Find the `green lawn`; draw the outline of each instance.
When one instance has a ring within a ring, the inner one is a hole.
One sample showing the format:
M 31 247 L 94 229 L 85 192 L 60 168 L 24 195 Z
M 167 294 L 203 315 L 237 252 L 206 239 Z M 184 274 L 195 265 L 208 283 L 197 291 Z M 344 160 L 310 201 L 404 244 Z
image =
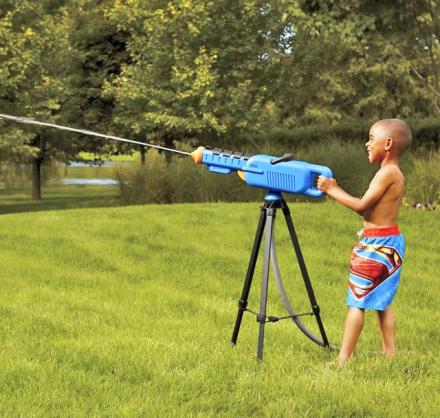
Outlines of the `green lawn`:
M 256 362 L 257 324 L 253 315 L 245 313 L 237 346 L 230 347 L 230 339 L 259 214 L 259 203 L 239 204 L 212 204 L 95 208 L 0 215 L 1 292 L 0 297 L 0 416 L 45 417 L 97 416 L 114 417 L 186 416 L 199 417 L 213 416 L 362 417 L 435 417 L 440 412 L 439 379 L 439 296 L 438 281 L 440 217 L 438 213 L 403 209 L 400 221 L 408 246 L 401 286 L 394 304 L 398 322 L 399 356 L 390 362 L 377 354 L 380 346 L 375 315 L 369 312 L 355 359 L 344 368 L 334 367 L 331 362 L 335 355 L 311 343 L 289 320 L 267 325 L 264 361 Z M 339 344 L 343 329 L 348 258 L 361 222 L 357 216 L 333 203 L 311 204 L 301 203 L 290 206 L 327 332 L 332 342 Z M 286 287 L 298 312 L 309 308 L 282 219 L 279 215 L 276 229 L 278 256 Z M 284 315 L 283 309 L 271 275 L 268 313 Z M 258 310 L 261 269 L 259 265 L 249 300 L 249 307 Z M 316 331 L 312 318 L 304 320 Z
M 70 185 L 66 186 L 46 187 L 42 189 L 42 199 L 38 201 L 31 199 L 29 190 L 25 189 L 21 190 L 0 190 L 0 214 L 35 211 L 50 210 L 56 210 L 72 208 L 100 207 L 107 206 L 116 206 L 120 204 L 119 191 L 118 186 L 75 186 Z

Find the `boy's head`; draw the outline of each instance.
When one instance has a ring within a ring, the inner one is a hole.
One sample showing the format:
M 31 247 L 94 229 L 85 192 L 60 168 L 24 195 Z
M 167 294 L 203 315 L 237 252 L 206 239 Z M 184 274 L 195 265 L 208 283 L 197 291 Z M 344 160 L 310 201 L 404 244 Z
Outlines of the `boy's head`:
M 371 163 L 380 162 L 385 158 L 387 154 L 397 158 L 409 147 L 412 141 L 412 135 L 411 130 L 407 124 L 403 120 L 397 119 L 382 119 L 371 126 L 369 133 L 369 140 L 366 144 L 369 159 Z

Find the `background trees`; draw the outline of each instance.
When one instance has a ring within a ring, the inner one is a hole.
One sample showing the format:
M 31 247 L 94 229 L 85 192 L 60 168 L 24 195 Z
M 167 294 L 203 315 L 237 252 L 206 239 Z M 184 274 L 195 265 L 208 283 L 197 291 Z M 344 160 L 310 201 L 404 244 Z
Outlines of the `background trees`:
M 72 46 L 69 41 L 70 23 L 68 11 L 63 2 L 43 1 L 39 2 L 23 1 L 7 1 L 2 3 L 0 25 L 1 48 L 0 53 L 2 63 L 0 77 L 2 111 L 6 113 L 19 114 L 54 123 L 62 123 L 69 119 L 76 112 L 74 84 L 76 73 L 71 71 L 73 52 Z M 26 129 L 8 124 L 3 126 L 3 142 L 2 157 L 25 159 L 31 162 L 33 169 L 33 181 L 32 196 L 36 199 L 41 198 L 41 164 L 52 157 L 63 160 L 77 153 L 80 145 L 75 138 L 67 138 L 58 132 L 36 129 Z
M 189 0 L 149 2 L 116 1 L 108 14 L 117 27 L 129 32 L 128 45 L 131 61 L 124 66 L 121 74 L 106 90 L 114 95 L 121 120 L 135 131 L 143 130 L 162 138 L 211 133 L 234 135 L 238 130 L 263 131 L 274 126 L 289 127 L 319 122 L 330 123 L 348 119 L 366 119 L 389 116 L 424 117 L 437 114 L 439 109 L 438 74 L 438 6 L 436 2 L 421 0 L 406 2 L 350 1 L 332 2 L 328 1 L 296 2 L 279 0 L 275 2 L 253 1 L 216 2 Z
M 202 141 L 214 144 L 234 143 L 244 135 L 251 137 L 261 136 L 276 128 L 290 129 L 315 124 L 359 123 L 370 119 L 395 116 L 414 119 L 438 116 L 440 109 L 440 91 L 439 46 L 440 26 L 438 2 L 429 0 L 393 1 L 356 1 L 226 0 L 217 2 L 206 0 L 111 0 L 97 1 L 85 0 L 56 1 L 0 0 L 0 108 L 2 112 L 25 115 L 56 123 L 61 122 L 108 132 L 115 131 L 142 140 L 173 146 L 179 141 L 183 143 Z M 81 150 L 102 152 L 114 149 L 116 145 L 77 138 L 35 129 L 27 130 L 4 123 L 0 126 L 0 157 L 32 160 L 34 167 L 34 197 L 39 198 L 39 173 L 42 162 L 48 158 L 70 159 Z
M 120 29 L 129 33 L 127 46 L 130 56 L 130 62 L 123 65 L 121 74 L 107 85 L 107 92 L 114 96 L 117 104 L 115 121 L 135 134 L 142 134 L 162 141 L 168 146 L 172 146 L 175 140 L 188 138 L 212 136 L 216 137 L 233 133 L 240 129 L 251 130 L 258 126 L 263 109 L 271 94 L 267 85 L 273 77 L 272 70 L 274 58 L 273 50 L 279 48 L 284 26 L 281 22 L 282 13 L 279 9 L 257 1 L 239 1 L 205 2 L 194 0 L 179 1 L 157 1 L 148 3 L 133 1 L 117 2 L 109 12 L 109 17 Z
M 23 1 L 4 1 L 0 10 L 0 56 L 2 64 L 0 71 L 0 104 L 2 112 L 29 116 L 47 122 L 81 126 L 106 127 L 111 119 L 112 101 L 102 97 L 102 85 L 104 79 L 118 70 L 118 52 L 123 54 L 124 44 L 117 33 L 113 38 L 113 32 L 103 14 L 103 5 L 86 0 L 70 1 L 54 1 L 47 0 L 39 2 Z M 54 158 L 61 161 L 66 161 L 76 156 L 81 151 L 91 151 L 98 153 L 109 148 L 109 144 L 96 141 L 85 140 L 77 136 L 67 135 L 59 131 L 43 130 L 34 127 L 28 129 L 3 123 L 0 146 L 1 158 L 16 159 L 31 162 L 33 169 L 32 198 L 41 199 L 41 167 L 44 162 Z

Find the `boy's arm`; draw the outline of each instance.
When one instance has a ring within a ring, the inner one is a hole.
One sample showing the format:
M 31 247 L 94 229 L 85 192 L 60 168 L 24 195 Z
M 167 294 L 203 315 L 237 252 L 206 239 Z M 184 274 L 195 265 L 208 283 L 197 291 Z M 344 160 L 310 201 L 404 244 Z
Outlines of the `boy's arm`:
M 361 199 L 354 197 L 342 189 L 333 178 L 329 179 L 321 175 L 318 180 L 318 188 L 326 193 L 342 204 L 358 213 L 362 215 L 365 211 L 374 206 L 388 188 L 393 182 L 391 173 L 385 169 L 380 169 L 372 180 L 368 189 Z

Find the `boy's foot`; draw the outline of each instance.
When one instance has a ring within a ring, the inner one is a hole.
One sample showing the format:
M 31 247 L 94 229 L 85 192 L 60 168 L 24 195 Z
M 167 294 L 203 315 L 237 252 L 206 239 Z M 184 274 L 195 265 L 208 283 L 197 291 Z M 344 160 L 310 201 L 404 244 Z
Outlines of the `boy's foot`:
M 345 363 L 341 363 L 339 359 L 340 358 L 334 358 L 334 359 L 326 363 L 326 366 L 332 369 L 339 368 L 345 365 Z
M 351 358 L 351 356 L 349 357 L 337 357 L 335 360 L 335 361 L 340 367 L 343 366 L 349 362 Z
M 333 359 L 333 360 L 326 362 L 324 366 L 325 368 L 326 369 L 330 371 L 332 370 L 339 369 L 340 367 L 340 366 L 337 359 Z

